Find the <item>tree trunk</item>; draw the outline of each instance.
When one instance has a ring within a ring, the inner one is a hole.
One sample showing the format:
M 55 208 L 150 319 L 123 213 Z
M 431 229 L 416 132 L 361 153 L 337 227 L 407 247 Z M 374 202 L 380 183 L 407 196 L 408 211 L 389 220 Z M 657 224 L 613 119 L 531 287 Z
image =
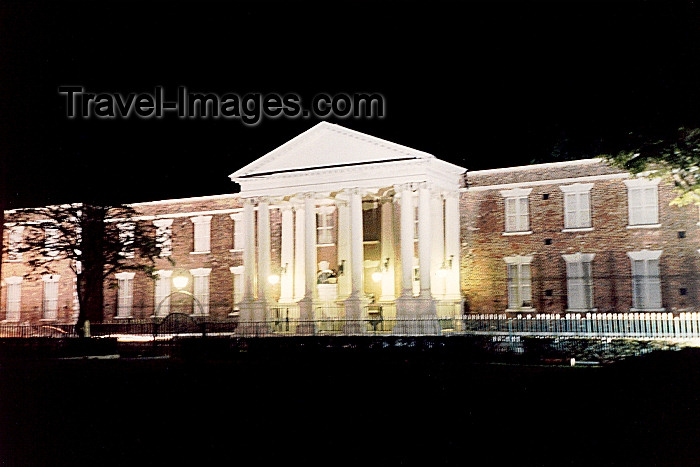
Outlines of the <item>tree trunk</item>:
M 97 322 L 102 322 L 104 318 L 103 307 L 104 282 L 103 275 L 105 264 L 103 249 L 103 242 L 105 231 L 104 224 L 105 212 L 104 208 L 86 205 L 82 227 L 81 250 L 81 272 L 77 276 L 80 310 L 76 326 L 79 336 L 84 334 L 84 324 L 87 319 L 92 323 Z

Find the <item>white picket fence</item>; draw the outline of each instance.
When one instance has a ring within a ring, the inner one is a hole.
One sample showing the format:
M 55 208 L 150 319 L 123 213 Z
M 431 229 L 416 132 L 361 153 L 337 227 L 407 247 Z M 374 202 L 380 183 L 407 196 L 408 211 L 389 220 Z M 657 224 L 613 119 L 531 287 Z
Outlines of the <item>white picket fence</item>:
M 653 339 L 683 339 L 700 338 L 700 313 L 636 313 L 542 314 L 525 315 L 515 317 L 504 314 L 471 314 L 463 315 L 462 332 L 467 334 L 518 335 L 546 336 L 632 338 Z

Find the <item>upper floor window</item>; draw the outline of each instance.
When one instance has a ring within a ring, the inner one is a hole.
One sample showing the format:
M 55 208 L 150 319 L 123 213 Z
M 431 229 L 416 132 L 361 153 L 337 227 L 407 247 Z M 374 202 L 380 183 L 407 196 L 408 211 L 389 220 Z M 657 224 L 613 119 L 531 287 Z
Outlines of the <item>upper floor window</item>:
M 8 258 L 11 261 L 18 261 L 22 259 L 22 254 L 20 250 L 23 238 L 24 226 L 19 226 L 15 225 L 10 228 L 9 233 Z
M 317 244 L 332 244 L 333 242 L 334 215 L 335 206 L 322 206 L 318 209 L 317 218 Z
M 633 304 L 633 309 L 647 311 L 662 311 L 661 290 L 659 259 L 663 250 L 642 250 L 627 253 L 631 260 L 632 272 Z
M 167 257 L 172 255 L 172 219 L 158 219 L 153 221 L 154 226 L 156 226 L 156 244 L 159 249 L 160 247 L 160 257 Z
M 243 213 L 235 213 L 230 216 L 233 221 L 233 229 L 232 250 L 242 250 L 244 247 L 244 232 Z
M 191 269 L 190 272 L 193 277 L 193 295 L 195 299 L 193 306 L 193 314 L 209 315 L 209 298 L 210 292 L 209 287 L 209 283 L 211 268 L 198 268 L 196 269 Z
M 210 225 L 212 216 L 199 216 L 190 218 L 194 225 L 194 246 L 193 253 L 205 253 L 210 252 Z
M 120 255 L 126 258 L 134 258 L 134 238 L 135 224 L 131 222 L 127 222 L 118 224 L 119 234 L 119 240 L 122 247 L 120 253 Z
M 60 234 L 58 229 L 54 227 L 46 227 L 44 230 L 44 245 L 45 255 L 49 257 L 56 257 L 59 253 L 58 246 L 60 239 Z
M 623 180 L 628 189 L 628 213 L 630 226 L 655 226 L 659 224 L 658 209 L 658 186 L 660 179 L 634 178 L 634 179 Z
M 516 311 L 524 309 L 532 309 L 532 291 L 531 268 L 532 256 L 512 256 L 503 258 L 507 265 L 508 297 L 508 307 L 509 311 Z
M 529 206 L 528 197 L 532 189 L 519 189 L 504 190 L 499 193 L 504 197 L 505 211 L 505 232 L 530 232 L 529 215 Z
M 593 309 L 593 296 L 592 263 L 595 254 L 586 254 L 577 253 L 563 255 L 566 264 L 567 284 L 568 311 L 589 311 Z
M 564 194 L 564 223 L 565 229 L 591 228 L 591 222 L 590 192 L 594 184 L 583 184 L 578 183 L 565 186 L 559 186 Z

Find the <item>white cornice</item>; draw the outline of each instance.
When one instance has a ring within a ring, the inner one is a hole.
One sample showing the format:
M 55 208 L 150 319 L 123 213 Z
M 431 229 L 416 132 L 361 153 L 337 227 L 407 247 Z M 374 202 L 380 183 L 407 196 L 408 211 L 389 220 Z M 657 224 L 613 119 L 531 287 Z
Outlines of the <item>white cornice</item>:
M 585 159 L 537 164 L 490 169 L 472 171 L 468 171 L 468 175 L 489 175 L 513 172 L 513 171 L 532 170 L 551 168 L 556 168 L 572 166 L 591 165 L 598 163 L 603 163 L 606 161 L 602 158 L 591 158 L 589 159 Z

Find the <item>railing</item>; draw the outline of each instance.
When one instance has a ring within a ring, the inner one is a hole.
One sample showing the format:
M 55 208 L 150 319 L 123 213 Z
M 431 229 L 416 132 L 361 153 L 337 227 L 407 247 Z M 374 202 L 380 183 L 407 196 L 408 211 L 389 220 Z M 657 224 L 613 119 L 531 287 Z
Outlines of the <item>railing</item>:
M 700 339 L 700 313 L 599 313 L 577 314 L 539 314 L 514 316 L 503 314 L 472 314 L 415 319 L 394 319 L 383 314 L 388 310 L 368 307 L 365 319 L 349 320 L 341 316 L 310 320 L 298 319 L 298 310 L 291 306 L 275 309 L 268 320 L 254 322 L 242 321 L 236 318 L 217 320 L 207 317 L 175 313 L 162 318 L 143 320 L 122 320 L 114 322 L 93 323 L 90 327 L 91 336 L 139 336 L 145 339 L 166 338 L 191 335 L 225 335 L 246 337 L 255 336 L 272 337 L 290 335 L 335 335 L 342 336 L 365 335 L 474 335 L 603 338 L 668 339 Z M 4 323 L 0 325 L 0 337 L 76 337 L 74 326 L 70 324 L 40 324 L 36 325 Z

